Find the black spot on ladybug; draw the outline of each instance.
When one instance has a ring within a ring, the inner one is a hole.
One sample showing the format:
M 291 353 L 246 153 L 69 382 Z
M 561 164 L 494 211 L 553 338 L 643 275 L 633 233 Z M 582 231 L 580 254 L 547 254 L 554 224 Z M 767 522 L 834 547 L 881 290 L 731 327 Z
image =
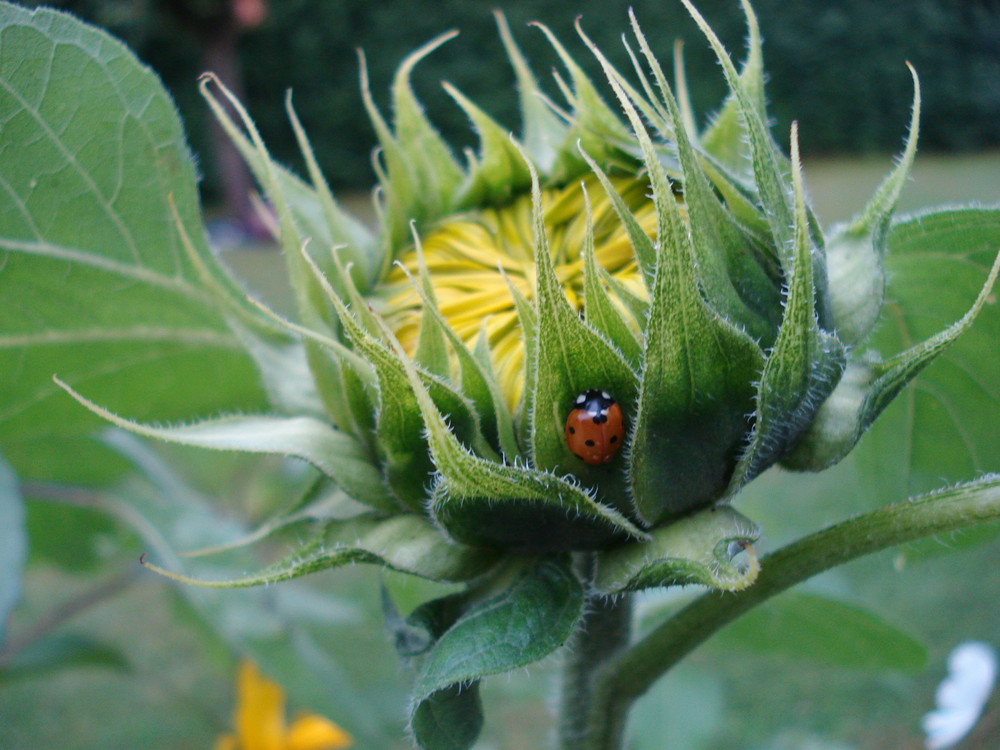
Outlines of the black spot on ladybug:
M 618 440 L 618 436 L 613 434 L 610 438 L 609 443 L 612 444 L 616 443 Z
M 585 444 L 589 447 L 593 447 L 595 444 L 594 440 L 593 440 L 587 439 L 589 440 L 585 440 Z

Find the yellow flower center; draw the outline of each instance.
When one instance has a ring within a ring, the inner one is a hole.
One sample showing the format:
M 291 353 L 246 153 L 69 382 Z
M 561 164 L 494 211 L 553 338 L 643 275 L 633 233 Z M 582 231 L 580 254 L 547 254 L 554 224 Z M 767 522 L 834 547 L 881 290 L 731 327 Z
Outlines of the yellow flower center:
M 472 349 L 481 335 L 485 337 L 501 391 L 513 411 L 524 390 L 524 340 L 508 282 L 530 300 L 535 292 L 535 271 L 531 197 L 525 194 L 502 208 L 488 208 L 448 218 L 422 237 L 423 255 L 439 309 L 453 330 Z M 556 272 L 573 307 L 583 311 L 583 250 L 587 221 L 583 191 L 577 182 L 569 187 L 543 191 L 542 204 L 546 235 Z M 583 180 L 592 208 L 596 262 L 631 293 L 644 300 L 647 296 L 628 235 L 596 177 Z M 422 300 L 400 267 L 392 270 L 383 286 L 384 316 L 405 349 L 412 355 L 416 350 L 422 314 Z M 646 197 L 647 183 L 633 179 L 615 181 L 615 186 L 647 235 L 653 236 L 656 219 L 652 204 Z M 415 247 L 403 254 L 398 262 L 413 276 L 418 277 L 418 260 Z M 638 325 L 629 313 L 625 318 Z

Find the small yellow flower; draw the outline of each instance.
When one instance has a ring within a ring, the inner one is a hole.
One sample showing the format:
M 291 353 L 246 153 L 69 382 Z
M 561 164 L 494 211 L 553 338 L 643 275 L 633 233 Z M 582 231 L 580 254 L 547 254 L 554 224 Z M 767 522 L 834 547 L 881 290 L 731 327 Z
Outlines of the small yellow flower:
M 245 660 L 240 665 L 237 686 L 237 705 L 234 717 L 236 733 L 223 735 L 216 743 L 215 750 L 335 750 L 351 747 L 352 737 L 337 725 L 321 716 L 303 713 L 288 726 L 285 719 L 285 693 L 279 685 L 267 679 L 252 662 Z

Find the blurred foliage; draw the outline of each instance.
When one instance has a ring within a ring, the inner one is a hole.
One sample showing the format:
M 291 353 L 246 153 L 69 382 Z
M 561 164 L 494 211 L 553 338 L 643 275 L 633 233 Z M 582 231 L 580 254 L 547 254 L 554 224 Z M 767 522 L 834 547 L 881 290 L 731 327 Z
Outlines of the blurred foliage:
M 804 149 L 811 154 L 893 152 L 900 150 L 912 92 L 904 61 L 909 60 L 920 73 L 924 94 L 920 150 L 973 150 L 1000 146 L 1000 2 L 993 0 L 883 0 L 874 9 L 868 0 L 805 1 L 758 0 L 777 136 L 784 141 L 792 119 L 798 119 Z M 405 54 L 447 29 L 457 28 L 462 34 L 418 66 L 415 88 L 445 135 L 459 150 L 476 142 L 465 116 L 440 88 L 440 81 L 450 81 L 514 131 L 519 127 L 512 79 L 488 4 L 446 0 L 432 3 L 418 0 L 343 0 L 323 4 L 304 0 L 272 0 L 265 25 L 241 39 L 249 108 L 276 158 L 299 169 L 298 156 L 283 107 L 284 91 L 293 89 L 296 107 L 333 187 L 366 190 L 374 180 L 369 162 L 375 138 L 360 102 L 356 49 L 366 51 L 375 97 L 384 108 L 391 74 Z M 578 13 L 588 33 L 622 70 L 631 68 L 617 37 L 633 7 L 660 59 L 670 60 L 675 38 L 686 39 L 686 66 L 696 110 L 708 117 L 725 90 L 718 66 L 679 2 L 668 0 L 580 0 L 571 7 L 542 0 L 520 0 L 516 4 L 498 2 L 535 70 L 542 80 L 558 63 L 541 33 L 525 25 L 536 20 L 547 24 L 572 50 L 581 47 L 571 23 Z M 200 71 L 198 42 L 163 9 L 168 0 L 47 0 L 44 4 L 69 10 L 123 38 L 163 79 L 177 101 L 196 153 L 208 159 L 207 108 L 197 94 L 195 80 Z M 704 0 L 698 5 L 725 43 L 735 50 L 741 48 L 744 25 L 736 0 Z M 580 55 L 596 80 L 601 80 L 595 63 Z

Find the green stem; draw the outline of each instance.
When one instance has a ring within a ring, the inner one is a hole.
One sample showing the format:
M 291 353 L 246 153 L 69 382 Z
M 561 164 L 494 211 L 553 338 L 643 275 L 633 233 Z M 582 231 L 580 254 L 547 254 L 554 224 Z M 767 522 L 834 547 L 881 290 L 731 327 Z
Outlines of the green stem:
M 566 649 L 561 675 L 559 725 L 559 749 L 564 750 L 578 750 L 585 745 L 594 693 L 601 670 L 608 661 L 626 647 L 630 638 L 632 613 L 631 597 L 627 594 L 617 598 L 592 596 L 588 601 L 586 613 Z M 594 555 L 586 554 L 577 558 L 577 568 L 586 582 L 592 580 L 594 568 Z M 609 748 L 620 748 L 623 734 L 619 731 Z M 623 717 L 616 724 L 624 726 Z
M 603 669 L 594 691 L 584 743 L 577 746 L 583 750 L 615 750 L 620 747 L 623 718 L 633 701 L 643 694 L 656 680 L 706 639 L 744 612 L 798 583 L 835 566 L 898 544 L 983 523 L 1000 521 L 1000 475 L 991 475 L 978 481 L 881 508 L 846 521 L 804 538 L 773 553 L 762 560 L 762 572 L 754 585 L 736 594 L 707 593 L 688 605 L 622 653 Z

